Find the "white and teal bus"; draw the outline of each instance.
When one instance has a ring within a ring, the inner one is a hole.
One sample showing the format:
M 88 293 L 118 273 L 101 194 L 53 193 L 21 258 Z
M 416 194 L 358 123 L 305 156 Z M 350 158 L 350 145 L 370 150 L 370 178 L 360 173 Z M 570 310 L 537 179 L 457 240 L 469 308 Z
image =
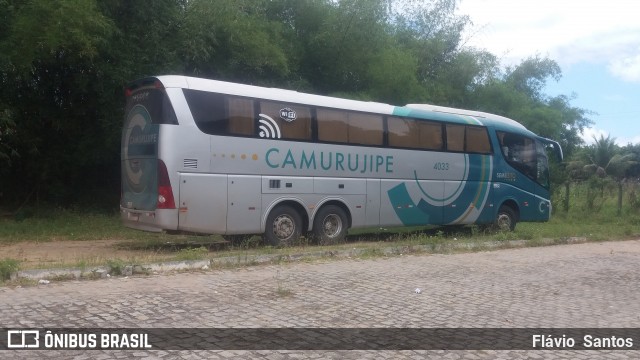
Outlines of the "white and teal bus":
M 301 236 L 308 235 L 324 245 L 342 240 L 349 228 L 437 225 L 491 224 L 511 231 L 518 221 L 548 221 L 551 212 L 547 150 L 552 147 L 561 159 L 562 153 L 559 143 L 538 136 L 514 120 L 487 113 L 420 104 L 400 106 L 314 95 L 285 90 L 181 76 L 159 76 L 135 81 L 126 88 L 126 108 L 121 151 L 122 178 L 121 217 L 126 226 L 141 230 L 219 234 L 230 240 L 261 233 L 268 244 L 281 247 L 293 243 Z

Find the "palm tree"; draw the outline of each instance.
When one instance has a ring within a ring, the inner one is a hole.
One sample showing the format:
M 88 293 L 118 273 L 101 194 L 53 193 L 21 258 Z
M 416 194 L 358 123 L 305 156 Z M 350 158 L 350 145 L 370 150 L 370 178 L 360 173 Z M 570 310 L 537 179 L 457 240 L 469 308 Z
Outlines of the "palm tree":
M 615 180 L 618 186 L 618 201 L 617 212 L 620 216 L 622 208 L 623 184 L 625 179 L 626 171 L 636 163 L 633 153 L 625 154 L 619 154 L 619 148 L 615 143 L 615 139 L 608 135 L 605 139 L 604 135 L 600 135 L 599 139 L 594 138 L 595 141 L 588 159 L 592 162 L 584 167 L 585 170 L 602 178 L 609 176 Z

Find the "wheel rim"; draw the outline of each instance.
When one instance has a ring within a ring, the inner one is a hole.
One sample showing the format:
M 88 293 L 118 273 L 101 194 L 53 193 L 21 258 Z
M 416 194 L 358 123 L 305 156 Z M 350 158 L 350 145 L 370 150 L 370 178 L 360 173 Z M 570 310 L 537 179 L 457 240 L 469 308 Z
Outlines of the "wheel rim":
M 342 229 L 342 220 L 339 215 L 334 214 L 330 214 L 323 219 L 323 231 L 324 235 L 330 238 L 336 237 L 337 235 L 341 233 Z
M 498 229 L 503 230 L 509 230 L 511 229 L 511 225 L 512 223 L 511 218 L 508 214 L 504 213 L 500 213 L 497 218 L 497 223 Z
M 290 237 L 294 234 L 295 230 L 295 225 L 294 221 L 290 216 L 286 215 L 280 215 L 274 220 L 273 225 L 273 232 L 277 238 L 282 240 L 286 239 Z

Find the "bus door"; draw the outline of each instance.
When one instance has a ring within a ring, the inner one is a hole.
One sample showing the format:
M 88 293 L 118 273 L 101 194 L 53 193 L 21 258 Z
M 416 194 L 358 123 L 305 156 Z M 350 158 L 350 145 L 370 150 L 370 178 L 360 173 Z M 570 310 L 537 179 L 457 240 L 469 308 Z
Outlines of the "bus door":
M 249 234 L 258 233 L 261 227 L 262 205 L 262 176 L 238 175 L 229 175 L 227 182 L 228 197 L 226 206 L 227 212 L 226 234 Z
M 226 229 L 227 214 L 226 210 L 227 200 L 227 175 L 192 173 L 180 173 L 179 200 L 179 230 L 207 233 L 224 233 Z

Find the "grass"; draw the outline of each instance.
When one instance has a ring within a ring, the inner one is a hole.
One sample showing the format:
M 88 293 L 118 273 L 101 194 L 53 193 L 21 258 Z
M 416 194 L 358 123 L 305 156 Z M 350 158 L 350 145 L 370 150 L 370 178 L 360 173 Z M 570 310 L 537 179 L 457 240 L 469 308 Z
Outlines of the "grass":
M 292 290 L 288 287 L 286 283 L 286 279 L 282 277 L 279 270 L 278 270 L 274 278 L 275 278 L 276 284 L 275 295 L 280 298 L 292 297 L 294 294 L 293 290 Z
M 0 259 L 0 284 L 11 279 L 12 274 L 19 270 L 19 262 L 14 259 Z
M 577 187 L 573 192 L 572 206 L 569 212 L 555 211 L 550 222 L 543 223 L 519 223 L 514 232 L 498 233 L 481 231 L 479 227 L 447 228 L 411 227 L 387 229 L 372 228 L 351 230 L 345 243 L 331 246 L 315 246 L 302 239 L 296 247 L 278 249 L 262 245 L 259 237 L 255 236 L 239 244 L 228 244 L 219 236 L 172 235 L 138 231 L 122 227 L 118 214 L 84 213 L 66 210 L 49 210 L 26 216 L 0 218 L 0 245 L 29 241 L 43 242 L 73 240 L 80 241 L 105 240 L 119 240 L 119 248 L 132 252 L 132 257 L 118 258 L 91 257 L 74 259 L 70 264 L 42 264 L 34 267 L 59 267 L 70 266 L 87 268 L 106 264 L 116 272 L 127 265 L 173 260 L 193 260 L 206 259 L 219 260 L 220 266 L 242 266 L 267 263 L 275 264 L 308 258 L 299 254 L 312 254 L 316 258 L 329 258 L 338 253 L 348 253 L 363 259 L 423 252 L 440 253 L 483 250 L 489 248 L 523 246 L 522 240 L 529 246 L 569 243 L 571 239 L 578 238 L 584 241 L 598 241 L 640 238 L 640 208 L 625 203 L 622 214 L 617 216 L 615 193 L 607 191 L 600 192 L 596 201 L 586 202 L 585 189 Z M 0 260 L 0 281 L 10 276 L 21 265 L 16 259 Z M 561 209 L 561 205 L 554 202 L 554 209 Z
M 107 266 L 108 266 L 112 275 L 122 275 L 124 271 L 124 267 L 125 265 L 123 261 L 119 259 L 109 259 L 107 262 Z
M 137 231 L 123 227 L 118 220 L 119 214 L 82 213 L 66 210 L 46 210 L 39 214 L 29 217 L 0 218 L 0 244 L 24 241 L 34 241 L 39 242 L 73 240 L 129 239 L 133 240 L 158 239 L 158 234 L 148 233 Z M 168 234 L 163 236 L 169 238 Z
M 179 250 L 176 255 L 176 260 L 199 260 L 207 257 L 209 252 L 208 248 L 202 246 L 195 248 L 187 248 Z

